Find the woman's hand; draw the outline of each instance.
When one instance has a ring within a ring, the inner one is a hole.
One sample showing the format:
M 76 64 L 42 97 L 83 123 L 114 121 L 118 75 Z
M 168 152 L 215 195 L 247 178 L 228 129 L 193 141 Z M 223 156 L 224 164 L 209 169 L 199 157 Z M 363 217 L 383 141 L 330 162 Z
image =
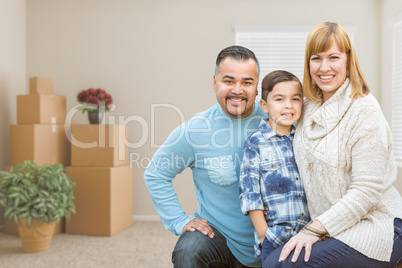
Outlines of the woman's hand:
M 295 251 L 292 258 L 292 262 L 296 262 L 298 258 L 303 247 L 305 248 L 305 254 L 304 261 L 307 262 L 310 257 L 313 244 L 320 240 L 320 237 L 306 233 L 305 234 L 302 229 L 298 234 L 293 237 L 286 243 L 281 252 L 279 260 L 280 262 L 285 260 L 294 249 Z M 326 228 L 322 225 L 320 221 L 316 220 L 306 228 L 308 229 L 308 227 L 312 228 L 321 232 L 324 236 L 328 234 Z M 325 240 L 325 236 L 324 238 L 323 240 Z
M 194 218 L 183 227 L 183 233 L 189 231 L 193 232 L 197 230 L 204 234 L 205 235 L 209 236 L 212 239 L 214 236 L 215 235 L 212 228 L 211 227 L 208 222 L 208 220 L 196 218 Z
M 312 245 L 318 241 L 319 241 L 319 237 L 303 233 L 304 232 L 299 232 L 298 234 L 293 237 L 286 243 L 281 252 L 279 260 L 281 262 L 285 260 L 294 249 L 294 253 L 291 261 L 296 262 L 298 258 L 303 247 L 305 248 L 305 255 L 304 260 L 306 263 L 309 259 L 311 253 Z

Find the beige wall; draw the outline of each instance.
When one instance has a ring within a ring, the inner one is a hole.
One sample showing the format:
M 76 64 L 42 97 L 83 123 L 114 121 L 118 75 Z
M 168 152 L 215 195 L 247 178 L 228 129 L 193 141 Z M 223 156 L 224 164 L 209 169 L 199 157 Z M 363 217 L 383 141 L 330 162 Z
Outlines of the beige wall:
M 382 20 L 381 33 L 380 37 L 381 39 L 381 59 L 380 63 L 381 67 L 381 105 L 389 123 L 391 126 L 392 105 L 390 105 L 392 102 L 392 54 L 392 22 L 397 16 L 402 17 L 402 1 L 398 0 L 384 0 L 382 6 L 382 12 L 381 16 Z M 402 163 L 398 163 L 398 178 L 395 185 L 402 194 Z
M 16 123 L 16 95 L 26 93 L 26 37 L 25 0 L 0 0 L 0 78 L 0 139 L 0 169 L 4 169 L 9 163 L 9 126 Z M 0 227 L 3 222 L 3 214 L 1 206 L 0 209 Z
M 291 26 L 296 25 L 311 26 L 324 21 L 337 21 L 344 25 L 356 27 L 355 42 L 361 65 L 375 96 L 380 99 L 380 60 L 381 0 L 340 0 L 329 8 L 327 1 L 316 0 L 250 1 L 237 0 L 199 1 L 177 0 L 173 1 L 119 0 L 72 0 L 68 1 L 36 0 L 27 2 L 27 76 L 41 75 L 54 78 L 55 94 L 66 95 L 68 109 L 75 105 L 78 91 L 91 87 L 102 87 L 113 95 L 116 110 L 107 116 L 138 116 L 132 119 L 143 119 L 146 125 L 134 120 L 129 123 L 129 141 L 135 143 L 145 139 L 145 144 L 129 150 L 134 159 L 141 160 L 138 167 L 134 162 L 134 216 L 156 216 L 155 211 L 143 180 L 144 167 L 157 149 L 151 143 L 151 136 L 155 134 L 155 144 L 161 144 L 167 136 L 181 122 L 180 115 L 187 119 L 197 112 L 207 109 L 216 102 L 212 87 L 212 79 L 215 58 L 221 49 L 235 43 L 234 26 Z M 191 215 L 196 207 L 191 171 L 187 171 L 176 179 L 174 185 L 184 210 Z M 74 114 L 73 123 L 86 123 L 87 119 L 82 114 Z M 155 110 L 155 117 L 152 124 L 151 109 L 152 104 L 167 104 Z M 149 131 L 140 127 L 149 126 Z

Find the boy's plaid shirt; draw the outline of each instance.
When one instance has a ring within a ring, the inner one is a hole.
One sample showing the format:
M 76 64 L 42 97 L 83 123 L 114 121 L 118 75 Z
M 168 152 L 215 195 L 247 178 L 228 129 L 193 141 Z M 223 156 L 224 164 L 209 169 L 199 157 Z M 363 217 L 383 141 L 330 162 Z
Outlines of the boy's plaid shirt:
M 269 227 L 265 234 L 270 243 L 275 247 L 277 247 L 287 242 L 290 238 L 301 230 L 310 220 L 304 188 L 295 161 L 293 150 L 293 138 L 295 130 L 293 124 L 289 136 L 278 134 L 267 124 L 267 119 L 263 119 L 260 124 L 258 130 L 254 133 L 246 140 L 243 151 L 244 152 L 240 174 L 239 188 L 240 192 L 241 210 L 246 215 L 253 210 L 264 210 L 264 205 L 268 207 L 268 214 L 265 218 Z M 255 231 L 255 246 L 256 256 L 260 256 L 262 242 Z

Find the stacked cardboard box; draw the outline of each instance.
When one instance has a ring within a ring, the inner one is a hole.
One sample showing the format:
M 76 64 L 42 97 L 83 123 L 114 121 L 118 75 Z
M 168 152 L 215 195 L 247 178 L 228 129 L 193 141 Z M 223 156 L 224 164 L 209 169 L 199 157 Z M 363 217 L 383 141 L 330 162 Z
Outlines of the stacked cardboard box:
M 67 168 L 69 175 L 76 183 L 75 192 L 75 203 L 77 213 L 71 216 L 71 220 L 66 223 L 66 233 L 77 234 L 107 236 L 111 236 L 131 226 L 133 222 L 133 192 L 132 171 L 129 165 L 127 156 L 128 150 L 125 144 L 127 133 L 127 127 L 118 125 L 71 125 L 71 166 Z
M 29 83 L 29 95 L 17 95 L 17 125 L 10 125 L 10 164 L 12 165 L 24 162 L 26 160 L 32 160 L 39 164 L 62 164 L 66 166 L 70 164 L 70 148 L 68 140 L 65 134 L 64 122 L 66 114 L 66 97 L 53 95 L 53 84 L 51 78 L 39 77 L 31 77 Z M 5 218 L 4 229 L 4 233 L 18 235 L 18 228 L 16 224 L 6 219 Z M 60 221 L 56 226 L 55 233 L 59 233 L 64 231 L 64 221 Z

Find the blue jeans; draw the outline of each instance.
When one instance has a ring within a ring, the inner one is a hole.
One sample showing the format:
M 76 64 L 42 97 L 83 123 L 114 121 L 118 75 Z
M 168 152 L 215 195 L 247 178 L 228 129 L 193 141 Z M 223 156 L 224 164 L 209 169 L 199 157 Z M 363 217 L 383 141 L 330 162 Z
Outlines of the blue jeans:
M 394 236 L 394 244 L 390 262 L 383 262 L 369 258 L 357 251 L 336 239 L 329 237 L 324 241 L 317 242 L 313 246 L 309 262 L 304 262 L 304 247 L 301 252 L 298 259 L 295 263 L 290 262 L 294 252 L 290 254 L 286 260 L 280 263 L 278 260 L 283 246 L 277 248 L 267 257 L 263 261 L 263 267 L 293 267 L 291 268 L 300 267 L 315 267 L 336 268 L 340 267 L 345 268 L 350 267 L 356 268 L 363 267 L 361 268 L 380 267 L 395 267 L 402 262 L 402 219 L 395 219 L 394 222 L 395 229 Z
M 175 268 L 196 268 L 200 267 L 217 268 L 241 268 L 245 267 L 234 257 L 226 243 L 226 238 L 217 230 L 211 226 L 215 234 L 214 238 L 212 239 L 198 231 L 190 232 L 186 232 L 181 235 L 172 253 L 172 262 Z
M 261 259 L 263 260 L 275 250 L 275 248 L 270 241 L 266 238 L 265 238 L 262 244 L 261 249 Z

